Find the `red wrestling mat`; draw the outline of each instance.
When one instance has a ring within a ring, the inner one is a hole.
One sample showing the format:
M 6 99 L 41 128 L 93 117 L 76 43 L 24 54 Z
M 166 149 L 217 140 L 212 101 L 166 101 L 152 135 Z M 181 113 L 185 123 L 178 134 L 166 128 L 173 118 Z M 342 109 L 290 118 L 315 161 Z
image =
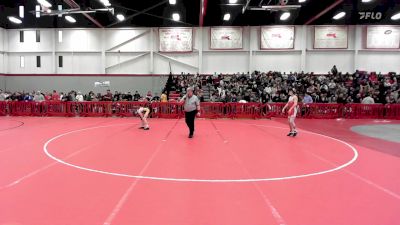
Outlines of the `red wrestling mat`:
M 172 224 L 176 225 L 219 224 L 235 225 L 256 224 L 359 225 L 390 225 L 398 223 L 400 208 L 400 181 L 397 176 L 400 169 L 400 158 L 386 151 L 400 149 L 399 144 L 367 137 L 351 132 L 350 126 L 362 124 L 374 124 L 373 120 L 299 120 L 299 137 L 286 137 L 288 130 L 285 120 L 197 120 L 194 139 L 187 139 L 188 132 L 184 120 L 149 120 L 150 131 L 138 130 L 139 119 L 129 118 L 48 118 L 2 117 L 0 121 L 0 225 L 83 225 Z

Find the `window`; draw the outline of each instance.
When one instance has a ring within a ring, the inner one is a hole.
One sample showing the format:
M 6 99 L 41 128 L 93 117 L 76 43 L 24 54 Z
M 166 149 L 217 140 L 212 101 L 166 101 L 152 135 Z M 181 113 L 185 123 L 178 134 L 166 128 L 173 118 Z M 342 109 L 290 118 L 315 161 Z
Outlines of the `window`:
M 20 56 L 20 67 L 23 68 L 25 67 L 25 63 L 24 56 Z
M 21 43 L 24 42 L 24 31 L 21 30 L 20 33 L 20 41 Z
M 59 66 L 60 68 L 63 67 L 63 56 L 59 56 Z
M 40 30 L 36 30 L 36 42 L 40 42 Z
M 36 65 L 39 69 L 41 66 L 41 56 L 36 56 Z
M 62 37 L 63 33 L 60 29 L 60 31 L 58 31 L 58 41 L 60 44 L 63 40 L 63 35 Z

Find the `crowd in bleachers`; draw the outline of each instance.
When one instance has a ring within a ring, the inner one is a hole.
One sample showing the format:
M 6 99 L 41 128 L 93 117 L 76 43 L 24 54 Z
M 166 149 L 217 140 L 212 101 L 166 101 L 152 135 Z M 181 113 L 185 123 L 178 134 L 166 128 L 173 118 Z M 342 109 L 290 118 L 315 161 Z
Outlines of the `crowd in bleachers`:
M 376 103 L 400 103 L 400 77 L 393 73 L 385 74 L 380 74 L 357 71 L 353 74 L 337 72 L 337 68 L 333 67 L 330 73 L 326 75 L 316 75 L 312 73 L 291 73 L 269 72 L 265 73 L 256 71 L 250 74 L 236 74 L 228 76 L 221 75 L 205 76 L 201 76 L 195 75 L 191 76 L 183 75 L 172 77 L 172 89 L 181 92 L 188 86 L 195 86 L 196 92 L 203 100 L 205 95 L 209 95 L 210 101 L 215 102 L 286 102 L 288 97 L 287 94 L 289 89 L 295 89 L 301 101 L 305 103 L 363 103 L 367 104 Z M 203 93 L 207 89 L 210 93 Z
M 123 93 L 116 91 L 113 93 L 109 90 L 105 93 L 97 93 L 91 92 L 84 94 L 78 91 L 71 91 L 66 93 L 54 91 L 50 93 L 44 93 L 40 91 L 26 92 L 7 92 L 0 90 L 0 101 L 105 101 L 158 101 L 165 102 L 174 100 L 175 101 L 184 94 L 187 87 L 194 87 L 196 93 L 202 101 L 221 102 L 259 102 L 263 103 L 274 102 L 286 102 L 288 89 L 295 89 L 300 99 L 303 103 L 380 103 L 388 104 L 395 103 L 400 103 L 400 77 L 394 73 L 384 74 L 370 73 L 358 71 L 352 74 L 347 73 L 345 74 L 338 72 L 335 65 L 327 75 L 316 75 L 312 73 L 291 73 L 269 72 L 238 73 L 231 75 L 216 74 L 214 75 L 193 75 L 189 74 L 173 75 L 171 74 L 161 95 L 156 94 L 154 95 L 149 91 L 146 95 L 142 95 L 137 91 L 133 93 L 129 92 Z
M 165 101 L 167 100 L 167 96 L 163 93 L 160 97 L 157 93 L 153 96 L 150 90 L 145 96 L 140 95 L 138 91 L 133 94 L 129 92 L 124 93 L 116 91 L 113 93 L 109 90 L 105 93 L 98 93 L 96 94 L 92 91 L 86 94 L 83 94 L 79 91 L 71 91 L 67 93 L 60 92 L 59 94 L 55 89 L 50 93 L 44 93 L 40 91 L 26 92 L 13 92 L 13 93 L 0 90 L 0 101 L 34 101 L 38 102 L 47 101 L 76 101 L 80 102 L 85 101 Z

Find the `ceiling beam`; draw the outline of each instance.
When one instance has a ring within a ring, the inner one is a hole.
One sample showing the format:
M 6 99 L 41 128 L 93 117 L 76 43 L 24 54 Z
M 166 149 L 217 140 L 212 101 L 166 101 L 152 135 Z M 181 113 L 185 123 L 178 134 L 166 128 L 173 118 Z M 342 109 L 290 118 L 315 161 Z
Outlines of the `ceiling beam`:
M 322 11 L 318 14 L 313 17 L 306 22 L 305 25 L 309 25 L 310 24 L 328 12 L 337 6 L 337 5 L 341 4 L 344 0 L 336 0 L 336 2 L 335 2 Z
M 194 26 L 193 24 L 181 21 L 176 21 L 171 18 L 165 17 L 160 16 L 145 12 L 142 12 L 138 10 L 133 9 L 119 5 L 113 4 L 114 7 L 123 9 L 137 13 L 141 12 L 141 14 L 153 17 L 160 19 L 169 21 L 177 23 L 186 24 L 184 25 Z
M 104 28 L 104 26 L 99 22 L 91 16 L 86 13 L 83 13 L 83 15 L 97 26 L 100 28 Z M 72 8 L 80 8 L 80 6 L 73 0 L 62 0 Z
M 247 9 L 247 7 L 248 7 L 251 0 L 247 0 L 245 6 L 243 6 L 242 10 L 242 14 L 244 14 Z
M 127 17 L 126 17 L 124 21 L 121 21 L 115 22 L 107 26 L 107 27 L 111 27 L 115 25 L 131 19 L 137 16 L 147 12 L 166 3 L 170 1 L 169 0 L 166 0 L 162 1 L 152 6 L 145 9 L 134 14 Z
M 200 3 L 201 5 L 200 6 L 199 25 L 201 28 L 204 24 L 204 19 L 206 15 L 208 0 L 201 0 Z

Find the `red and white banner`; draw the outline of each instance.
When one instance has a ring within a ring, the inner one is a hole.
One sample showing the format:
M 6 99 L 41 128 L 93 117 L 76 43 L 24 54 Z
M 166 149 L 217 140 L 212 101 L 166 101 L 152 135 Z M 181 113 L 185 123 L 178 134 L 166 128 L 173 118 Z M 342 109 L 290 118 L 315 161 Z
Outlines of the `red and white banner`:
M 368 26 L 367 29 L 367 33 L 366 48 L 377 49 L 396 49 L 400 48 L 400 27 L 398 26 Z
M 261 27 L 261 49 L 293 49 L 294 47 L 295 33 L 295 27 L 293 26 L 264 26 L 266 27 Z
M 159 50 L 162 52 L 190 52 L 193 50 L 193 46 L 192 42 L 193 38 L 193 33 L 192 28 L 160 28 L 159 31 Z
M 348 47 L 348 27 L 346 26 L 315 26 L 314 29 L 314 49 L 347 49 Z
M 243 47 L 243 31 L 241 27 L 233 27 L 231 28 L 211 28 L 210 31 L 210 48 L 213 49 L 242 49 Z

